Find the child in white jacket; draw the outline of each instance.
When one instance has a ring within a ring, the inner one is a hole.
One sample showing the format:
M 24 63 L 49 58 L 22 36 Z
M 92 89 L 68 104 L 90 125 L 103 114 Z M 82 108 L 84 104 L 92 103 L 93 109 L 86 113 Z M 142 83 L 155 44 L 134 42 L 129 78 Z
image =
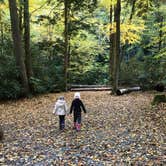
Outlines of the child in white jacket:
M 60 96 L 56 102 L 54 107 L 53 114 L 55 114 L 59 116 L 59 124 L 60 130 L 64 130 L 65 128 L 65 116 L 67 113 L 67 104 L 63 96 Z

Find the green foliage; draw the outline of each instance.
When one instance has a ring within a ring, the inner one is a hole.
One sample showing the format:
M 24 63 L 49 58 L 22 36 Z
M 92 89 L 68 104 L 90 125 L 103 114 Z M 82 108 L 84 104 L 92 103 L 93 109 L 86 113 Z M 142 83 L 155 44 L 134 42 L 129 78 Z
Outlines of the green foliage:
M 105 65 L 106 63 L 102 64 L 99 62 L 97 62 L 97 56 L 102 55 L 103 55 L 103 60 L 104 62 L 107 57 L 108 56 L 104 55 L 104 50 L 98 48 L 98 44 L 95 40 L 95 36 L 85 31 L 79 31 L 79 32 L 71 41 L 71 50 L 70 67 L 69 71 L 70 75 L 70 81 L 71 83 L 80 84 L 97 84 L 102 82 L 104 78 L 104 75 L 108 75 L 107 72 Z
M 121 64 L 121 69 L 119 78 L 121 79 L 119 81 L 120 85 L 124 85 L 131 86 L 135 84 L 136 86 L 138 83 L 138 79 L 140 71 L 141 66 L 140 65 L 140 64 L 135 57 L 129 60 L 129 61 L 125 63 L 125 62 Z
M 33 61 L 34 77 L 31 81 L 32 81 L 32 86 L 34 89 L 36 94 L 37 93 L 50 92 L 55 91 L 58 89 L 59 89 L 63 90 L 63 86 L 62 88 L 63 82 L 63 43 L 61 40 L 57 39 L 57 41 L 53 42 L 53 43 L 45 40 L 35 45 L 36 44 L 33 44 L 32 53 L 33 57 Z
M 30 78 L 30 83 L 34 93 L 42 93 L 46 92 L 46 89 L 43 83 L 43 81 L 37 78 L 33 77 Z
M 9 80 L 11 81 L 7 80 L 3 80 L 3 83 L 1 80 L 0 87 L 0 99 L 15 99 L 21 96 L 20 91 L 21 93 L 21 86 L 19 82 L 15 80 Z
M 132 0 L 122 1 L 121 28 L 121 61 L 122 61 L 119 80 L 121 85 L 129 85 L 127 86 L 139 85 L 146 89 L 152 89 L 156 83 L 162 83 L 166 86 L 166 48 L 165 50 L 166 28 L 165 19 L 166 14 L 165 10 L 166 6 L 158 1 L 150 0 L 140 0 L 136 1 L 135 8 L 133 15 L 132 20 L 129 20 L 131 14 L 132 4 Z M 110 3 L 115 4 L 117 0 L 103 0 L 99 1 L 81 0 L 69 1 L 70 8 L 69 17 L 69 47 L 70 53 L 68 74 L 69 72 L 69 78 L 68 82 L 72 84 L 109 84 L 109 52 L 110 45 L 109 41 L 110 25 L 109 15 Z M 31 45 L 32 63 L 34 76 L 29 80 L 34 94 L 50 92 L 63 91 L 64 89 L 64 14 L 64 1 L 60 0 L 43 0 L 38 1 L 30 0 L 31 30 Z M 18 71 L 13 54 L 11 36 L 9 13 L 6 0 L 4 4 L 0 3 L 0 74 L 0 99 L 8 99 L 21 97 L 22 93 L 22 88 Z M 110 27 L 115 28 L 114 23 Z M 96 2 L 99 2 L 98 7 Z
M 111 4 L 112 6 L 115 5 L 117 2 L 117 0 L 100 0 L 100 5 L 108 9 L 109 11 Z
M 0 59 L 0 99 L 10 99 L 17 98 L 21 96 L 21 86 L 19 80 L 19 73 L 17 71 L 17 66 L 16 68 L 14 57 L 12 55 L 8 56 L 2 56 L 1 54 Z
M 142 56 L 142 58 L 138 57 L 134 57 L 129 60 L 128 62 L 124 62 L 121 64 L 120 79 L 120 83 L 123 85 L 139 85 L 141 86 L 143 90 L 153 89 L 154 87 L 157 83 L 161 83 L 165 84 L 165 76 L 166 70 L 165 65 L 166 67 L 166 62 L 161 60 L 157 60 L 154 58 L 150 56 Z
M 152 105 L 156 105 L 162 102 L 166 102 L 166 96 L 163 94 L 157 94 L 159 95 L 155 95 L 152 102 Z
M 137 12 L 136 10 L 136 15 L 140 17 L 146 18 L 147 15 L 149 11 L 151 11 L 153 8 L 153 0 L 137 0 L 136 2 Z

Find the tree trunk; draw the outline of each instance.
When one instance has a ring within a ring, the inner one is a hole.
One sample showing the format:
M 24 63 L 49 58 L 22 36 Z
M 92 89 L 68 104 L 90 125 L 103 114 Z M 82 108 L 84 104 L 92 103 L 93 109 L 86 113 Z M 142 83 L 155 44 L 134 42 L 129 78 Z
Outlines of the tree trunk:
M 164 16 L 163 16 L 161 11 L 160 10 L 161 3 L 159 2 L 158 1 L 156 5 L 157 9 L 156 16 L 156 20 L 159 25 L 159 28 L 158 41 L 159 39 L 158 44 L 158 50 L 159 52 L 162 48 L 162 43 L 163 41 L 162 42 L 163 32 L 162 27 L 163 29 Z
M 64 16 L 65 18 L 64 23 L 65 27 L 64 31 L 65 47 L 64 62 L 64 78 L 65 88 L 66 92 L 68 89 L 67 84 L 68 86 L 68 67 L 69 63 L 68 62 L 69 58 L 69 54 L 68 49 L 69 49 L 68 45 L 69 47 L 68 32 L 68 12 L 69 14 L 68 9 L 69 4 L 68 6 L 68 0 L 64 0 L 64 8 L 65 6 L 64 12 Z
M 110 70 L 109 69 L 110 75 L 110 82 L 112 85 L 113 77 L 112 79 L 113 73 L 113 62 L 114 60 L 113 51 L 114 45 L 113 47 L 114 41 L 113 43 L 115 33 L 114 35 L 113 31 L 113 20 L 112 22 L 113 18 L 113 7 L 111 4 L 110 9 L 110 64 L 109 62 L 110 66 L 109 68 Z
M 18 67 L 18 69 L 20 73 L 21 80 L 23 88 L 23 93 L 26 95 L 30 94 L 29 93 L 29 87 L 28 80 L 26 72 L 26 70 L 24 62 L 24 53 L 21 40 L 21 36 L 19 26 L 19 22 L 18 15 L 17 11 L 16 0 L 9 0 L 9 5 L 11 21 L 11 27 L 13 40 L 14 48 L 14 53 L 16 58 L 16 62 Z
M 132 3 L 132 7 L 130 16 L 129 21 L 130 19 L 130 23 L 132 19 L 135 11 L 135 6 L 136 0 L 133 0 Z
M 114 15 L 114 17 L 116 25 L 116 33 L 114 39 L 114 47 L 113 52 L 114 56 L 113 67 L 113 91 L 112 89 L 113 94 L 117 94 L 116 93 L 118 86 L 119 69 L 120 65 L 120 20 L 121 4 L 121 0 L 117 0 L 117 3 L 114 10 L 115 10 Z
M 18 16 L 19 18 L 19 27 L 21 35 L 23 34 L 23 0 L 19 0 L 18 3 L 19 1 L 18 5 L 19 4 Z
M 2 14 L 0 10 L 0 25 L 1 39 L 1 44 L 0 42 L 1 48 L 1 55 L 3 55 L 3 51 L 4 39 L 4 27 L 2 19 Z
M 25 55 L 25 62 L 26 68 L 28 79 L 33 76 L 32 64 L 32 60 L 30 50 L 30 27 L 29 12 L 29 0 L 24 0 L 24 39 Z
M 162 46 L 162 42 L 163 30 L 162 32 L 163 24 L 163 19 L 164 21 L 163 16 L 160 15 L 159 18 L 160 16 L 159 23 L 159 41 L 158 46 L 159 52 L 161 50 Z

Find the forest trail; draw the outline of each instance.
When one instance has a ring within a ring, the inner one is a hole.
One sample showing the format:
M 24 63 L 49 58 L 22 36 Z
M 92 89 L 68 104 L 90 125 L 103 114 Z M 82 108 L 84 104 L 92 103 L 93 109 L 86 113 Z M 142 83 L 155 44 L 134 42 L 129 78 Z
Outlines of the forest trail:
M 43 95 L 29 99 L 25 99 L 14 102 L 6 102 L 0 104 L 0 120 L 5 133 L 5 139 L 0 145 L 0 165 L 6 165 L 10 166 L 19 165 L 24 165 L 29 166 L 33 165 L 37 166 L 52 165 L 73 165 L 80 166 L 89 165 L 93 166 L 116 165 L 163 165 L 166 163 L 165 152 L 166 147 L 164 143 L 165 135 L 165 118 L 166 105 L 163 104 L 156 108 L 152 108 L 150 104 L 154 95 L 153 92 L 136 92 L 121 96 L 113 96 L 107 91 L 100 92 L 81 92 L 81 97 L 86 107 L 87 111 L 86 116 L 83 112 L 83 123 L 81 132 L 72 131 L 72 117 L 66 117 L 66 128 L 65 132 L 58 132 L 58 117 L 52 114 L 54 103 L 57 97 L 61 95 L 64 95 L 69 107 L 73 97 L 74 92 Z

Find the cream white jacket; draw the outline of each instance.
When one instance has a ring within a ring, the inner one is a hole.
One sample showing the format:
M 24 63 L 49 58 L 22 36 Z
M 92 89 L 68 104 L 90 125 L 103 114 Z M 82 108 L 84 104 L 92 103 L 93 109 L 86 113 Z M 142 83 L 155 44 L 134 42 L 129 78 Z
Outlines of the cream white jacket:
M 67 113 L 67 105 L 65 100 L 59 100 L 59 98 L 55 104 L 53 111 L 53 114 L 60 115 L 66 115 Z

